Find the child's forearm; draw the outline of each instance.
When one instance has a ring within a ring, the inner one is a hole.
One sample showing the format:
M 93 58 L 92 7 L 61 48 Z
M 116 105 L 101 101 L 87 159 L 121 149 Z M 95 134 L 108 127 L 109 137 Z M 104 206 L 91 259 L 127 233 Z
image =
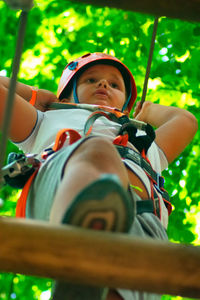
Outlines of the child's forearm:
M 26 101 L 30 101 L 32 94 L 32 90 L 30 86 L 22 83 L 17 82 L 16 87 L 16 94 L 18 95 Z M 0 76 L 0 86 L 5 88 L 8 91 L 10 84 L 10 78 L 6 77 Z
M 144 103 L 142 108 L 140 112 L 137 114 L 136 119 L 143 121 L 157 128 L 173 120 L 181 119 L 181 120 L 186 118 L 190 121 L 196 123 L 196 120 L 194 116 L 189 112 L 183 109 L 177 108 L 179 107 L 169 106 L 165 106 L 158 104 L 152 103 L 148 101 Z
M 25 84 L 18 82 L 17 81 L 16 88 L 16 95 L 19 96 L 24 100 L 28 102 L 31 100 L 33 90 L 37 90 L 36 102 L 35 103 L 34 107 L 42 111 L 46 111 L 48 109 L 48 105 L 53 102 L 58 101 L 56 95 L 51 92 L 47 90 L 35 88 Z M 8 92 L 10 82 L 10 78 L 0 76 L 0 89 L 1 87 L 3 88 Z
M 195 134 L 198 128 L 198 124 L 196 118 L 189 112 L 183 109 L 176 107 L 165 106 L 149 102 L 145 102 L 141 110 L 140 111 L 139 104 L 136 107 L 135 115 L 134 115 L 136 119 L 143 121 L 157 128 L 156 133 L 156 142 L 164 152 L 169 162 L 172 162 L 184 149 L 191 141 Z

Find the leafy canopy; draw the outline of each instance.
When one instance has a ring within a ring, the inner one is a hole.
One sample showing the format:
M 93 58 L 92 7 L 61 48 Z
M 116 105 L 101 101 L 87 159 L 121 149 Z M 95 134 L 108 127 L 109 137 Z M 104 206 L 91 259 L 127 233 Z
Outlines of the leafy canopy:
M 154 20 L 153 16 L 114 9 L 96 7 L 77 4 L 66 1 L 41 0 L 36 2 L 34 8 L 30 10 L 19 77 L 19 81 L 42 88 L 48 89 L 56 93 L 57 87 L 61 73 L 67 63 L 76 57 L 91 52 L 105 52 L 116 56 L 126 64 L 135 76 L 138 90 L 138 101 L 141 97 Z M 200 27 L 199 23 L 193 23 L 162 17 L 159 21 L 154 53 L 148 88 L 147 99 L 153 102 L 168 105 L 173 105 L 190 110 L 199 120 L 200 80 L 200 45 L 199 41 L 200 35 Z M 176 243 L 200 244 L 200 204 L 199 175 L 198 168 L 200 164 L 199 131 L 193 141 L 177 159 L 169 167 L 165 172 L 166 188 L 169 192 L 173 206 L 173 211 L 170 217 L 168 232 L 170 240 Z M 51 281 L 47 279 L 41 279 L 22 275 L 0 274 L 0 299 L 18 299 L 22 300 L 41 299 L 49 299 L 49 291 L 51 287 Z M 0 17 L 1 21 L 0 34 L 1 39 L 0 56 L 0 74 L 10 76 L 16 41 L 16 30 L 21 12 L 10 10 L 4 2 L 0 2 Z M 14 216 L 16 202 L 20 191 L 14 190 L 9 187 L 3 187 L 0 192 L 0 214 L 8 216 Z M 8 143 L 7 153 L 18 150 L 13 144 Z M 163 299 L 182 299 L 179 297 L 163 296 Z

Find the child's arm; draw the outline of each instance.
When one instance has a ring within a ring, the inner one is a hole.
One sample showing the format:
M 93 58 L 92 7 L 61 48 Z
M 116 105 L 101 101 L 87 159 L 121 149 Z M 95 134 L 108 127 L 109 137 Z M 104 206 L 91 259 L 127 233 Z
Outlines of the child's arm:
M 59 101 L 56 96 L 56 95 L 49 91 L 44 89 L 38 89 L 25 84 L 23 84 L 19 82 L 17 82 L 16 90 L 16 94 L 17 94 L 23 98 L 25 100 L 29 102 L 31 98 L 32 94 L 32 90 L 36 90 L 37 92 L 36 102 L 34 106 L 35 108 L 40 110 L 44 112 L 44 111 L 48 110 L 48 105 L 53 102 Z M 10 78 L 0 76 L 0 84 L 3 84 L 4 87 L 9 88 Z
M 155 104 L 148 101 L 143 104 L 141 111 L 139 107 L 140 103 L 138 102 L 134 116 L 139 120 L 143 121 L 157 128 L 156 131 L 156 142 L 158 145 L 164 152 L 170 164 L 184 149 L 190 142 L 194 136 L 198 128 L 198 124 L 196 118 L 189 112 L 183 109 L 176 107 L 166 106 Z
M 17 83 L 14 103 L 10 129 L 9 138 L 15 142 L 20 142 L 27 138 L 31 132 L 36 122 L 37 118 L 37 113 L 35 108 L 27 102 L 31 99 L 32 94 L 32 90 L 29 86 L 19 83 Z M 3 118 L 5 113 L 6 102 L 7 98 L 10 79 L 5 77 L 0 77 L 0 126 L 2 127 Z
M 22 141 L 28 137 L 34 127 L 37 120 L 37 115 L 36 108 L 42 111 L 48 110 L 47 109 L 48 104 L 57 100 L 56 96 L 52 93 L 50 91 L 44 90 L 39 89 L 37 92 L 37 96 L 35 106 L 34 104 L 34 108 L 29 102 L 32 96 L 32 87 L 21 83 L 17 82 L 16 88 L 15 99 L 12 116 L 10 132 L 9 137 L 12 141 L 17 142 Z M 0 76 L 0 127 L 2 124 L 6 103 L 10 81 L 10 78 Z

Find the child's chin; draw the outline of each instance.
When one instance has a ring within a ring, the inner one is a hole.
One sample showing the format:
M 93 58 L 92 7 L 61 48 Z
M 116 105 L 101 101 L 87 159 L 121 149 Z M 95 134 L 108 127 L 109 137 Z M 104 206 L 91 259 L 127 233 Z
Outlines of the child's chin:
M 110 104 L 108 103 L 109 102 L 103 99 L 99 99 L 93 102 L 95 103 L 92 104 L 105 106 L 110 106 Z

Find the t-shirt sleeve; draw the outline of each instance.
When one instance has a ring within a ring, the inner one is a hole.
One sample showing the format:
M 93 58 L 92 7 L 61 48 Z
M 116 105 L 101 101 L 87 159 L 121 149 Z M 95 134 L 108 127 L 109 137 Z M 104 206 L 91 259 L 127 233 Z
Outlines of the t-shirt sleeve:
M 26 153 L 31 153 L 32 151 L 33 146 L 35 142 L 36 137 L 41 124 L 44 117 L 44 113 L 38 110 L 37 111 L 37 119 L 34 127 L 32 131 L 28 137 L 24 140 L 20 142 L 15 142 L 14 144 L 21 150 Z
M 153 142 L 150 147 L 147 153 L 147 156 L 151 163 L 153 169 L 159 173 L 160 173 L 168 167 L 168 162 L 166 157 L 164 153 L 160 147 L 154 142 Z
M 166 156 L 162 149 L 156 144 L 157 146 L 158 151 L 160 159 L 161 168 L 161 172 L 162 171 L 168 167 L 168 161 Z

